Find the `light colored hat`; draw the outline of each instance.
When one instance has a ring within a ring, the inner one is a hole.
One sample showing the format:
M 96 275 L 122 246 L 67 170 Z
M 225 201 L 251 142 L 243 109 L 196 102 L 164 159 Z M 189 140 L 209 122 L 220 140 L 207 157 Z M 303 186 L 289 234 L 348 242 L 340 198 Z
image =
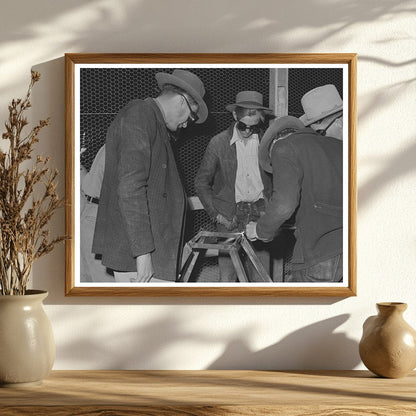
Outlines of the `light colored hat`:
M 306 127 L 313 123 L 337 112 L 342 111 L 343 107 L 343 102 L 336 88 L 333 84 L 323 85 L 308 92 L 302 97 L 301 102 L 305 114 L 299 118 Z
M 237 106 L 238 107 L 263 110 L 268 112 L 272 112 L 271 109 L 263 106 L 263 96 L 261 93 L 254 91 L 242 91 L 237 94 L 236 99 L 236 103 L 227 105 L 226 109 L 231 112 L 235 110 Z
M 198 118 L 195 124 L 201 124 L 207 119 L 208 113 L 208 109 L 204 100 L 203 99 L 205 92 L 204 84 L 197 75 L 187 70 L 175 69 L 171 74 L 164 72 L 160 72 L 155 75 L 159 88 L 162 89 L 165 84 L 169 84 L 177 86 L 186 92 L 195 100 L 199 107 L 197 114 Z
M 262 168 L 267 172 L 272 173 L 272 169 L 271 160 L 269 152 L 272 142 L 280 132 L 286 129 L 290 128 L 298 130 L 305 128 L 303 124 L 298 118 L 291 116 L 284 116 L 277 119 L 269 126 L 261 140 L 259 148 L 259 162 Z

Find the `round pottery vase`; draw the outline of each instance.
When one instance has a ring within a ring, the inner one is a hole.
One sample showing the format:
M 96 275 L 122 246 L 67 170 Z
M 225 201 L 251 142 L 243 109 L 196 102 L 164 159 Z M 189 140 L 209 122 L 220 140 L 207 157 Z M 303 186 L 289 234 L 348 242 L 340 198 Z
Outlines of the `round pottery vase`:
M 51 324 L 43 308 L 42 302 L 48 295 L 47 291 L 33 290 L 27 290 L 25 295 L 0 295 L 0 387 L 11 387 L 30 386 L 38 384 L 47 376 L 52 368 L 55 358 L 55 344 Z
M 403 303 L 377 303 L 378 315 L 367 318 L 363 325 L 363 334 L 359 346 L 359 353 L 362 360 L 366 367 L 378 376 L 390 378 L 400 378 L 405 376 L 411 372 L 416 366 L 416 331 L 403 319 L 403 313 L 407 308 L 407 304 Z

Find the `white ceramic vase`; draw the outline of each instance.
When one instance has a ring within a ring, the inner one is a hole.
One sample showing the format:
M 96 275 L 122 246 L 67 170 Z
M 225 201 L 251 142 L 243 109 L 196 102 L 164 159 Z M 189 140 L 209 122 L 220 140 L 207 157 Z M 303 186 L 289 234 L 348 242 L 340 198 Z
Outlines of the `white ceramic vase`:
M 51 324 L 44 310 L 42 302 L 48 295 L 47 291 L 33 290 L 28 290 L 25 295 L 0 295 L 0 386 L 5 387 L 24 386 L 38 384 L 47 376 L 52 368 L 55 358 L 55 344 Z

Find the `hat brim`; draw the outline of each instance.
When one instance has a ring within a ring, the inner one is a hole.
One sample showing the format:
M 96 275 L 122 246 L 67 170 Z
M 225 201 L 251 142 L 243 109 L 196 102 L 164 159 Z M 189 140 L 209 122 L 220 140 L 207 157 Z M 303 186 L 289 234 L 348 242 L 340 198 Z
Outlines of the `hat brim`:
M 287 128 L 293 128 L 299 130 L 305 127 L 301 121 L 300 122 L 298 118 L 290 116 L 285 116 L 275 120 L 268 128 L 265 133 L 260 142 L 259 149 L 259 162 L 263 170 L 267 172 L 272 173 L 272 168 L 271 159 L 269 153 L 270 146 L 273 140 L 279 132 Z
M 198 113 L 197 111 L 198 119 L 195 124 L 201 124 L 207 119 L 208 115 L 208 109 L 206 104 L 202 97 L 191 85 L 179 78 L 171 74 L 164 72 L 159 72 L 161 73 L 156 73 L 155 77 L 157 81 L 159 88 L 162 89 L 165 84 L 171 84 L 177 86 L 185 91 L 197 102 L 198 106 Z
M 325 121 L 320 123 L 315 126 L 313 122 L 309 127 L 315 129 L 316 126 L 317 128 L 317 130 L 326 130 L 329 125 L 332 124 L 333 121 L 341 116 L 342 116 L 342 111 L 339 111 L 325 118 Z
M 227 111 L 231 112 L 235 111 L 236 108 L 239 107 L 250 109 L 253 109 L 264 110 L 264 111 L 272 113 L 273 111 L 272 109 L 262 106 L 256 103 L 249 103 L 245 102 L 247 103 L 231 104 L 229 104 L 225 107 Z
M 325 112 L 318 116 L 314 118 L 308 119 L 306 114 L 304 114 L 298 119 L 305 125 L 303 126 L 308 126 L 324 118 L 341 111 L 343 110 L 343 105 L 341 104 L 326 112 Z

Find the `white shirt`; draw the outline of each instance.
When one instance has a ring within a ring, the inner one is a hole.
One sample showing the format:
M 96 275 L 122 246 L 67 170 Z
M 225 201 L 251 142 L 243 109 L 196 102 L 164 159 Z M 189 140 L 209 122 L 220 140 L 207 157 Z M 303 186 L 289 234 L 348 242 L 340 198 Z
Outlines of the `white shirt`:
M 235 199 L 237 203 L 242 201 L 247 202 L 254 202 L 263 197 L 263 192 L 264 186 L 261 178 L 258 157 L 259 138 L 257 134 L 253 134 L 246 140 L 241 139 L 235 126 L 234 125 L 233 135 L 230 141 L 230 145 L 236 144 L 237 164 L 237 169 L 235 187 Z
M 96 155 L 93 162 L 89 172 L 86 174 L 81 183 L 81 188 L 85 195 L 96 198 L 100 197 L 101 188 L 104 174 L 105 162 L 105 144 L 99 150 Z

